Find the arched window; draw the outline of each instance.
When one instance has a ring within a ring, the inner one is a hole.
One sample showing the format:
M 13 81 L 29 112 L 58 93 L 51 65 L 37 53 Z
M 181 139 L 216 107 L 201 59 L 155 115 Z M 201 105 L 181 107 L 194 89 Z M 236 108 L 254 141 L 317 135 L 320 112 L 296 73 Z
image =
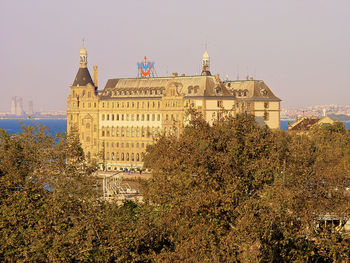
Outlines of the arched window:
M 107 122 L 109 119 L 109 114 L 107 114 Z
M 119 137 L 119 127 L 117 127 L 116 130 L 116 136 Z
M 155 129 L 156 128 L 152 127 L 152 137 L 155 137 Z
M 114 152 L 112 152 L 111 157 L 112 160 L 116 159 L 115 158 Z
M 136 161 L 139 161 L 140 160 L 139 155 L 139 153 L 137 153 L 136 156 Z
M 141 133 L 142 137 L 145 137 L 145 130 L 143 126 L 141 129 Z
M 135 135 L 135 129 L 133 126 L 131 129 L 131 137 L 134 137 Z
M 110 131 L 108 126 L 107 128 L 107 132 L 106 136 L 109 137 L 110 135 Z
M 193 88 L 194 87 L 190 86 L 188 88 L 188 93 L 191 94 L 192 92 Z
M 121 127 L 121 137 L 124 137 L 124 127 Z
M 147 137 L 151 136 L 150 135 L 150 127 L 147 127 Z
M 132 153 L 131 156 L 131 161 L 134 161 L 134 153 Z
M 124 161 L 124 153 L 121 153 L 121 160 Z
M 129 153 L 126 153 L 126 161 L 129 161 Z
M 116 155 L 116 160 L 119 160 L 119 152 L 117 152 Z
M 116 128 L 112 127 L 112 132 L 111 136 L 114 137 L 115 135 L 115 129 Z

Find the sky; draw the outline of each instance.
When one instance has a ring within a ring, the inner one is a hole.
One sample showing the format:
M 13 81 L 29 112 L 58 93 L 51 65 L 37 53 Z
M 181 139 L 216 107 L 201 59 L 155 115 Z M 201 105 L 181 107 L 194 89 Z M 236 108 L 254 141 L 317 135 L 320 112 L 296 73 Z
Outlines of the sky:
M 174 72 L 192 75 L 200 73 L 201 58 L 206 46 L 211 59 L 211 74 L 220 74 L 221 79 L 244 79 L 248 75 L 264 81 L 282 102 L 282 107 L 299 107 L 329 104 L 350 105 L 350 0 L 215 0 L 179 0 L 175 1 L 161 0 L 84 1 L 72 0 L 49 1 L 45 0 L 0 0 L 0 72 L 1 82 L 0 111 L 10 111 L 11 97 L 22 96 L 24 101 L 33 100 L 35 111 L 44 110 L 65 110 L 67 97 L 79 66 L 79 53 L 83 38 L 88 54 L 88 66 L 92 76 L 92 66 L 96 64 L 99 68 L 99 89 L 103 89 L 108 78 L 137 77 L 137 63 L 146 56 L 155 62 L 157 76 L 167 76 Z

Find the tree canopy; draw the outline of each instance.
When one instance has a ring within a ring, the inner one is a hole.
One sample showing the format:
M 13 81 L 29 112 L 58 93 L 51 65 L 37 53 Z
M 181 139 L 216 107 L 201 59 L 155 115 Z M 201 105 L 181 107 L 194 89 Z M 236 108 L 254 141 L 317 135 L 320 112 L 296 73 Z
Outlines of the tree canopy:
M 148 148 L 144 158 L 146 167 L 152 169 L 152 179 L 146 181 L 143 192 L 144 203 L 128 201 L 121 205 L 104 201 L 92 173 L 96 168 L 95 164 L 86 161 L 77 134 L 48 136 L 43 127 L 24 127 L 21 134 L 12 137 L 4 131 L 0 131 L 0 260 L 11 262 L 65 261 L 96 262 L 336 262 L 350 262 L 350 236 L 342 226 L 350 217 L 350 134 L 341 123 L 314 128 L 310 133 L 301 135 L 291 134 L 259 126 L 251 115 L 224 116 L 209 126 L 198 113 L 192 113 L 189 123 L 180 136 L 161 136 Z

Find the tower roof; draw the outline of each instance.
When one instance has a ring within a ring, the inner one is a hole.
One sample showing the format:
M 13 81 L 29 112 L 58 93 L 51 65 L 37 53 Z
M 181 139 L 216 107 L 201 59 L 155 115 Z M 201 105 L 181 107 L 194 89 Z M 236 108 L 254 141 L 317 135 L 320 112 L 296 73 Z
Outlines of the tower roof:
M 209 59 L 209 55 L 206 49 L 202 56 L 202 59 Z
M 91 83 L 93 86 L 94 84 L 91 77 L 91 76 L 88 69 L 80 67 L 75 78 L 72 86 L 85 86 L 89 83 Z

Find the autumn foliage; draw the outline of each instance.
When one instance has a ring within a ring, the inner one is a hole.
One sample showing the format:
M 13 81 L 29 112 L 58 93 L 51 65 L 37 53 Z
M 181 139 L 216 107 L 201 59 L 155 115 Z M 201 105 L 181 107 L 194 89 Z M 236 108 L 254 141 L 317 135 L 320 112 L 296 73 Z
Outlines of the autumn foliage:
M 0 137 L 0 260 L 12 262 L 168 262 L 350 262 L 350 236 L 342 226 L 350 217 L 350 134 L 341 123 L 316 128 L 306 135 L 287 134 L 283 131 L 273 131 L 256 123 L 253 117 L 248 115 L 226 116 L 209 126 L 198 113 L 192 113 L 190 121 L 180 137 L 162 135 L 153 145 L 148 147 L 145 157 L 145 165 L 152 170 L 153 178 L 145 183 L 143 194 L 145 202 L 139 203 L 129 201 L 120 206 L 115 203 L 102 200 L 96 181 L 91 175 L 96 166 L 86 162 L 76 135 L 51 137 L 46 135 L 43 128 L 24 127 L 23 133 L 12 137 L 2 130 Z M 335 224 L 325 225 L 325 218 L 332 218 Z

